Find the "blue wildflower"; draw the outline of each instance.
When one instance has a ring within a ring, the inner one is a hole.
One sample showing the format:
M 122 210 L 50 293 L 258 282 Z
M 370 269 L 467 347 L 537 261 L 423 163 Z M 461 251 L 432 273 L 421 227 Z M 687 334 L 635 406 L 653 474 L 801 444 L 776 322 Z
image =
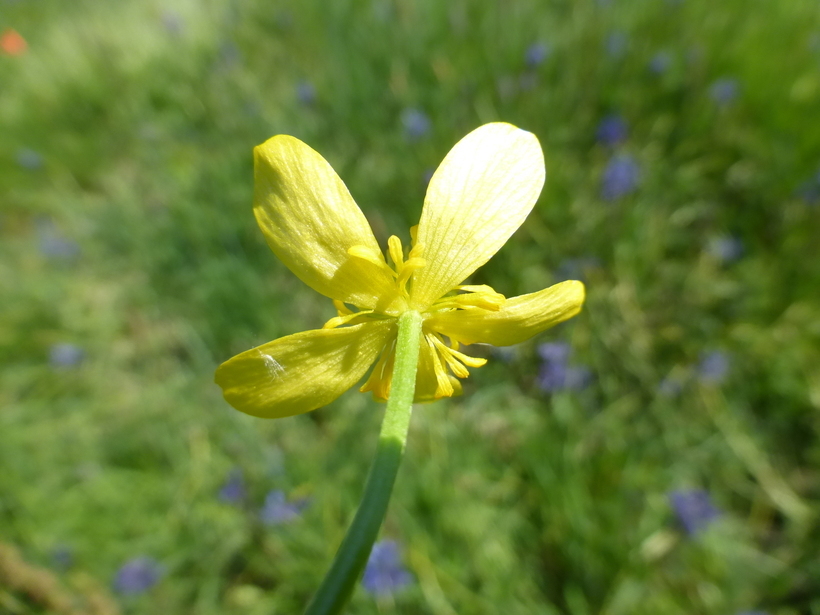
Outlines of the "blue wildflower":
M 315 87 L 309 82 L 305 80 L 302 80 L 297 83 L 295 88 L 297 101 L 302 105 L 309 106 L 315 103 L 317 97 Z
M 26 170 L 33 171 L 39 170 L 43 165 L 43 160 L 40 154 L 34 150 L 29 148 L 20 148 L 16 154 L 16 160 L 18 165 Z
M 744 254 L 744 247 L 742 242 L 736 237 L 728 235 L 722 235 L 710 239 L 707 245 L 707 253 L 723 263 L 728 263 L 738 260 Z
M 74 554 L 72 549 L 66 545 L 56 545 L 51 551 L 51 560 L 55 568 L 62 571 L 67 570 L 73 566 L 74 562 Z
M 628 44 L 628 37 L 623 31 L 615 31 L 608 34 L 605 40 L 604 47 L 605 51 L 610 57 L 617 58 L 621 57 L 626 51 Z
M 547 342 L 539 345 L 537 349 L 538 354 L 543 361 L 550 363 L 566 363 L 569 357 L 571 350 L 569 344 L 562 342 Z
M 661 380 L 657 387 L 657 393 L 664 397 L 675 397 L 679 395 L 683 388 L 683 384 L 680 379 L 673 376 L 667 376 Z
M 80 248 L 78 244 L 72 240 L 65 237 L 51 220 L 42 220 L 37 222 L 37 232 L 38 248 L 41 254 L 48 258 L 58 260 L 71 260 L 79 256 Z
M 542 42 L 536 42 L 528 47 L 525 53 L 525 63 L 530 68 L 535 68 L 544 62 L 549 55 L 551 51 L 549 46 Z
M 376 596 L 383 596 L 391 594 L 396 590 L 408 585 L 413 581 L 410 573 L 402 566 L 399 547 L 396 541 L 390 540 L 382 540 L 373 545 L 363 576 L 362 583 L 366 591 Z
M 144 556 L 140 556 L 128 560 L 119 570 L 116 575 L 114 582 L 114 587 L 117 592 L 127 595 L 134 595 L 142 593 L 148 590 L 156 584 L 160 579 L 162 575 L 162 568 L 156 560 L 150 557 Z
M 737 97 L 739 93 L 739 84 L 737 80 L 733 78 L 724 77 L 716 80 L 712 83 L 709 89 L 709 93 L 714 102 L 721 106 L 726 106 L 732 103 Z
M 538 387 L 545 392 L 554 392 L 564 390 L 579 390 L 585 388 L 593 378 L 589 369 L 584 366 L 570 365 L 568 361 L 571 350 L 569 345 L 563 342 L 551 342 L 538 345 L 538 353 L 543 362 L 536 382 Z
M 301 500 L 288 503 L 284 492 L 280 490 L 272 490 L 267 495 L 260 513 L 260 518 L 262 522 L 268 525 L 274 525 L 287 523 L 296 519 L 307 504 L 307 500 Z
M 730 364 L 729 356 L 725 353 L 720 351 L 712 351 L 703 355 L 697 367 L 697 374 L 698 378 L 702 383 L 709 384 L 717 384 L 723 381 L 729 372 Z
M 603 145 L 612 147 L 619 144 L 627 138 L 628 128 L 627 124 L 623 118 L 616 114 L 611 114 L 604 117 L 598 125 L 596 132 L 596 138 Z
M 653 74 L 658 75 L 666 73 L 672 62 L 672 57 L 670 53 L 665 51 L 658 51 L 650 60 L 649 65 L 649 69 Z
M 230 473 L 227 479 L 219 491 L 218 496 L 220 500 L 226 503 L 235 504 L 240 503 L 246 496 L 246 489 L 242 471 L 238 468 L 234 468 Z
M 78 366 L 85 358 L 85 351 L 81 348 L 75 345 L 68 343 L 59 343 L 51 346 L 49 350 L 49 362 L 52 367 L 56 369 L 64 369 Z
M 679 521 L 688 535 L 692 536 L 704 529 L 720 515 L 718 509 L 714 506 L 708 493 L 700 489 L 690 489 L 688 490 L 677 490 L 669 493 L 669 501 Z
M 627 154 L 619 154 L 611 158 L 604 170 L 602 178 L 601 195 L 604 200 L 613 201 L 618 199 L 634 191 L 638 186 L 640 172 L 638 164 L 632 156 Z
M 816 205 L 820 200 L 820 172 L 818 172 L 799 187 L 796 192 L 797 196 L 803 199 L 808 205 Z
M 431 122 L 427 115 L 415 108 L 407 108 L 402 112 L 401 121 L 406 137 L 412 141 L 418 140 L 428 134 L 431 128 Z

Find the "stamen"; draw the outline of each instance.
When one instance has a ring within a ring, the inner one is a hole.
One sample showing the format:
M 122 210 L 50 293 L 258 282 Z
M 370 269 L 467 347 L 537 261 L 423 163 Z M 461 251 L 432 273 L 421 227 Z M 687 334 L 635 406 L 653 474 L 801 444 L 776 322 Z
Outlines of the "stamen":
M 394 264 L 396 272 L 400 274 L 402 267 L 404 263 L 403 248 L 400 238 L 394 235 L 388 239 L 388 250 L 390 257 Z
M 388 399 L 392 383 L 392 375 L 395 356 L 395 351 L 396 339 L 386 344 L 378 361 L 364 385 L 360 388 L 360 392 L 365 392 L 372 391 L 374 397 L 378 400 L 385 401 Z
M 435 394 L 436 399 L 444 397 L 451 397 L 454 392 L 454 388 L 446 371 L 442 364 L 440 356 L 436 349 L 434 344 L 430 340 L 428 335 L 424 337 L 432 347 L 433 366 L 437 382 L 437 388 Z
M 410 227 L 409 231 L 411 238 L 411 245 L 415 246 L 417 239 L 419 225 L 415 225 L 411 227 Z
M 352 312 L 332 318 L 323 325 L 323 329 L 332 329 L 342 325 L 347 324 L 357 318 L 368 314 L 372 314 L 374 310 L 365 310 L 355 313 Z
M 344 302 L 334 299 L 333 303 L 337 310 L 338 316 L 343 316 L 348 315 L 354 313 Z
M 494 311 L 498 311 L 507 299 L 504 296 L 485 284 L 480 286 L 469 286 L 457 287 L 457 290 L 467 290 L 465 294 L 447 296 L 443 297 L 433 304 L 433 309 L 441 309 L 450 308 L 461 309 L 474 307 Z

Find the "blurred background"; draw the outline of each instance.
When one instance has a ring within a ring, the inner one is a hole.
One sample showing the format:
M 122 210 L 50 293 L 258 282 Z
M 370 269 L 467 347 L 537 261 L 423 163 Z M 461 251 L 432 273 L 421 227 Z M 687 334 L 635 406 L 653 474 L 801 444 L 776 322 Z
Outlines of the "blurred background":
M 491 362 L 466 380 L 464 397 L 417 407 L 394 498 L 376 550 L 348 612 L 360 614 L 820 614 L 820 134 L 820 8 L 816 1 L 676 0 L 178 0 L 174 1 L 0 0 L 0 613 L 268 614 L 300 613 L 324 573 L 358 503 L 384 408 L 354 389 L 316 413 L 275 421 L 256 420 L 228 408 L 213 380 L 214 367 L 234 354 L 283 335 L 318 327 L 335 314 L 331 302 L 304 286 L 268 250 L 251 214 L 252 148 L 278 132 L 296 135 L 323 154 L 343 178 L 382 242 L 416 224 L 431 172 L 457 140 L 484 122 L 506 120 L 537 134 L 545 151 L 548 181 L 533 214 L 499 254 L 472 278 L 512 297 L 570 278 L 586 281 L 589 297 L 582 315 L 516 348 L 482 350 Z

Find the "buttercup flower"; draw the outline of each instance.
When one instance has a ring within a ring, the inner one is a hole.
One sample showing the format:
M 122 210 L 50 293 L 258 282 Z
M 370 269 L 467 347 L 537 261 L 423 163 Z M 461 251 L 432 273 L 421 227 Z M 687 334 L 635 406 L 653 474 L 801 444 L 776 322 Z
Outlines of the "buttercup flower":
M 410 229 L 411 245 L 407 252 L 396 235 L 389 238 L 386 258 L 364 216 L 340 178 L 319 154 L 295 137 L 280 135 L 255 148 L 254 214 L 269 246 L 291 271 L 311 288 L 332 299 L 339 313 L 321 329 L 289 335 L 238 355 L 219 366 L 215 378 L 228 402 L 238 410 L 260 417 L 283 417 L 303 413 L 328 404 L 361 379 L 375 362 L 375 366 L 360 391 L 371 391 L 375 399 L 385 401 L 390 393 L 399 315 L 416 309 L 424 318 L 414 401 L 427 402 L 462 393 L 459 378 L 468 377 L 468 367 L 478 368 L 487 362 L 460 352 L 460 344 L 486 343 L 498 346 L 515 345 L 580 312 L 585 288 L 579 281 L 564 281 L 541 291 L 508 299 L 487 285 L 462 285 L 465 280 L 499 250 L 532 210 L 545 179 L 544 159 L 536 136 L 506 123 L 491 123 L 474 130 L 453 147 L 430 180 L 419 225 Z

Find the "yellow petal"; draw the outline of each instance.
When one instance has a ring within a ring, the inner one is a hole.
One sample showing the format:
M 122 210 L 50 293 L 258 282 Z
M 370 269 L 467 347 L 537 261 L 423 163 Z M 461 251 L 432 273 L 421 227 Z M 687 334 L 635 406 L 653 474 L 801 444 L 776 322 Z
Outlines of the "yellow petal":
M 364 215 L 354 201 L 343 182 L 324 158 L 300 140 L 286 135 L 277 135 L 254 149 L 254 213 L 269 246 L 293 273 L 313 289 L 333 299 L 358 306 L 391 313 L 390 303 L 399 300 L 387 265 L 381 266 L 348 253 L 355 246 L 381 257 L 381 250 Z
M 533 207 L 543 186 L 545 175 L 544 159 L 538 139 L 532 134 L 505 123 L 491 123 L 474 130 L 455 145 L 433 175 L 427 191 L 416 239 L 417 243 L 424 246 L 425 267 L 414 272 L 411 295 L 411 302 L 415 308 L 422 310 L 461 283 L 494 255 L 523 222 Z
M 395 320 L 383 320 L 343 328 L 306 331 L 278 339 L 238 355 L 222 364 L 216 371 L 215 381 L 222 388 L 225 400 L 236 409 L 251 415 L 266 418 L 279 418 L 311 411 L 331 402 L 353 385 L 363 376 L 390 338 L 396 335 Z
M 432 330 L 455 339 L 464 344 L 487 343 L 497 346 L 506 346 L 520 343 L 545 330 L 576 315 L 581 309 L 585 296 L 585 287 L 580 281 L 565 281 L 538 292 L 507 299 L 500 309 L 495 311 L 474 308 L 433 313 L 425 322 L 425 326 Z

